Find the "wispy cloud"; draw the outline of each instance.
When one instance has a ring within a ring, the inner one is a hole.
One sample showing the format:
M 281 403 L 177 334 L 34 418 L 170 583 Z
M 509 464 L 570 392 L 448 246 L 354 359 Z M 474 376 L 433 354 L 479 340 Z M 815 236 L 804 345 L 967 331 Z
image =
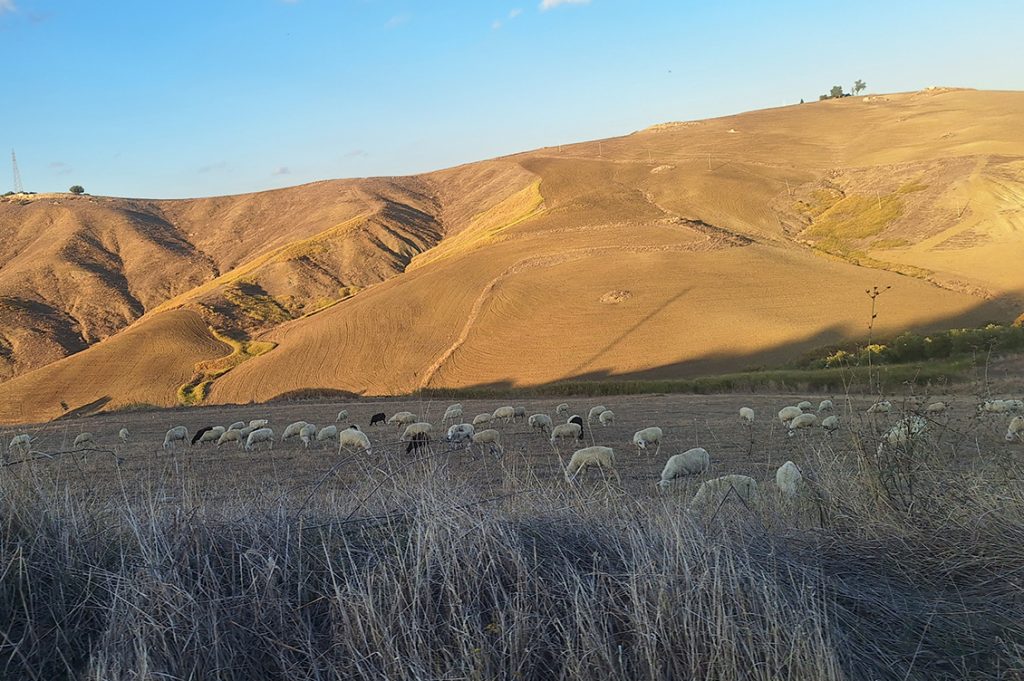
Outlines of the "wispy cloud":
M 291 175 L 291 170 L 286 166 L 281 166 L 273 171 L 272 175 L 276 176 Z
M 408 13 L 403 13 L 392 17 L 384 24 L 385 28 L 389 29 L 393 29 L 408 23 L 412 20 L 412 15 Z
M 220 161 L 214 163 L 208 164 L 200 167 L 197 171 L 200 174 L 204 174 L 216 171 L 226 170 L 228 164 L 224 161 Z
M 496 20 L 492 22 L 491 26 L 492 30 L 497 30 L 501 28 L 503 24 L 501 20 Z
M 354 149 L 344 154 L 344 157 L 349 158 L 365 158 L 369 156 L 368 152 L 362 149 Z
M 17 7 L 14 0 L 0 0 L 0 14 L 8 13 L 12 13 L 17 11 Z
M 72 167 L 67 163 L 60 161 L 55 161 L 50 163 L 49 162 L 49 167 L 52 172 L 57 175 L 67 175 L 72 173 L 73 171 Z
M 540 4 L 540 10 L 545 11 L 563 5 L 582 5 L 589 4 L 590 0 L 542 0 Z
M 510 19 L 514 19 L 522 14 L 523 9 L 519 8 L 515 8 L 509 11 L 508 18 Z
M 507 21 L 511 21 L 514 20 L 521 15 L 523 10 L 520 8 L 514 8 L 508 12 L 507 17 Z M 494 30 L 498 30 L 503 26 L 504 22 L 501 20 L 496 20 L 492 22 L 491 27 Z

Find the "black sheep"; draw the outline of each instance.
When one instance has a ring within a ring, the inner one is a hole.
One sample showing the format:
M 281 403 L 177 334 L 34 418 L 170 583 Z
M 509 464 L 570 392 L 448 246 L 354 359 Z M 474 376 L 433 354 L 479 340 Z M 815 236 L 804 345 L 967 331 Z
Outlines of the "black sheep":
M 423 447 L 426 447 L 429 440 L 429 437 L 427 433 L 415 433 L 409 442 L 406 449 L 406 455 Z
M 372 416 L 370 422 L 370 426 L 377 424 L 385 424 L 386 420 L 386 415 L 383 411 Z
M 578 415 L 573 415 L 568 421 L 568 423 L 577 423 L 580 427 L 580 432 L 578 437 L 579 441 L 583 439 L 583 433 L 584 427 L 582 417 Z
M 207 426 L 198 430 L 193 437 L 191 441 L 191 445 L 197 444 L 202 436 L 213 429 L 213 426 Z

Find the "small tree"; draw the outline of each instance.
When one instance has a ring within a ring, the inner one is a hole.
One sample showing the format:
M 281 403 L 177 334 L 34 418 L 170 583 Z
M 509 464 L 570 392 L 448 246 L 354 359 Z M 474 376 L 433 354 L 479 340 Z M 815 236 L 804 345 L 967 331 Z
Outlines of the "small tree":
M 862 80 L 859 79 L 855 81 L 852 89 L 854 96 L 866 89 L 866 83 Z
M 841 85 L 836 85 L 831 88 L 830 93 L 830 98 L 840 98 L 844 96 L 844 94 Z
M 74 185 L 69 188 L 69 192 L 76 195 L 80 195 L 85 193 L 84 188 L 80 185 Z

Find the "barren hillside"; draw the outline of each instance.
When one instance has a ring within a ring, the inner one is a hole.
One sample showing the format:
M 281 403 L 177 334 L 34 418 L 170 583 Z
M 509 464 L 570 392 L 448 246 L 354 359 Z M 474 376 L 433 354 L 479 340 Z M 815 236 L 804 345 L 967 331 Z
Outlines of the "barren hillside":
M 613 376 L 685 376 L 786 360 L 809 348 L 863 333 L 867 315 L 864 287 L 891 284 L 878 321 L 883 333 L 911 327 L 925 329 L 1016 317 L 1024 308 L 1024 93 L 936 89 L 923 92 L 852 98 L 747 113 L 719 119 L 660 125 L 623 137 L 531 152 L 414 177 L 332 181 L 245 196 L 179 201 L 54 196 L 0 201 L 0 380 L 7 379 L 0 420 L 49 418 L 104 398 L 110 407 L 133 401 L 173 404 L 186 384 L 195 399 L 217 402 L 258 401 L 305 388 L 331 388 L 363 394 L 400 393 L 428 386 L 527 385 L 565 379 Z M 212 367 L 209 362 L 232 351 L 216 338 L 262 342 L 264 350 Z M 116 358 L 129 355 L 154 378 L 137 386 L 116 371 Z M 165 364 L 157 336 L 184 347 L 175 363 Z

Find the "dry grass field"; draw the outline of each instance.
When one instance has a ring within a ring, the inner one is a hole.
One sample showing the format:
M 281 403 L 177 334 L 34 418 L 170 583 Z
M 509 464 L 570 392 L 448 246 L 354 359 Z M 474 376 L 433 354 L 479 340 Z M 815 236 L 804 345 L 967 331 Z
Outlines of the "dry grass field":
M 914 409 L 910 400 L 893 396 L 893 413 L 868 417 L 869 398 L 824 395 L 634 396 L 599 400 L 617 414 L 614 426 L 587 428 L 585 441 L 615 447 L 620 481 L 593 472 L 569 485 L 561 472 L 572 448 L 558 452 L 523 423 L 499 424 L 505 454 L 452 450 L 435 440 L 427 450 L 405 454 L 396 426 L 368 427 L 371 414 L 409 410 L 437 425 L 447 401 L 298 402 L 104 414 L 20 429 L 36 435 L 33 455 L 9 454 L 0 480 L 0 673 L 5 678 L 421 679 L 425 678 L 624 679 L 1019 679 L 1024 672 L 1024 498 L 1020 485 L 1024 443 L 1004 441 L 1008 415 L 978 415 L 975 396 L 943 396 L 951 406 L 907 446 L 876 448 L 883 434 Z M 372 437 L 371 454 L 276 444 L 271 451 L 244 452 L 232 446 L 162 450 L 163 433 L 171 425 L 200 426 L 267 417 L 278 434 L 294 419 L 332 424 L 340 407 Z M 816 428 L 789 438 L 774 414 L 783 406 L 832 396 L 843 427 L 831 436 Z M 760 498 L 748 505 L 729 496 L 701 509 L 690 502 L 701 480 L 732 473 L 751 475 L 760 485 Z M 660 492 L 655 484 L 667 456 L 699 444 L 711 452 L 711 470 Z M 775 492 L 774 471 L 786 459 L 798 463 L 806 479 L 800 497 L 788 502 Z M 633 431 L 655 423 L 666 431 L 661 452 L 638 455 L 629 444 Z M 76 434 L 93 432 L 99 448 L 65 454 Z M 504 402 L 462 400 L 467 420 Z M 553 413 L 559 400 L 523 400 L 528 412 Z M 749 430 L 738 422 L 738 407 L 753 406 L 758 418 Z M 570 411 L 586 416 L 596 399 L 569 399 Z M 132 431 L 129 445 L 118 445 L 116 432 L 125 425 Z

